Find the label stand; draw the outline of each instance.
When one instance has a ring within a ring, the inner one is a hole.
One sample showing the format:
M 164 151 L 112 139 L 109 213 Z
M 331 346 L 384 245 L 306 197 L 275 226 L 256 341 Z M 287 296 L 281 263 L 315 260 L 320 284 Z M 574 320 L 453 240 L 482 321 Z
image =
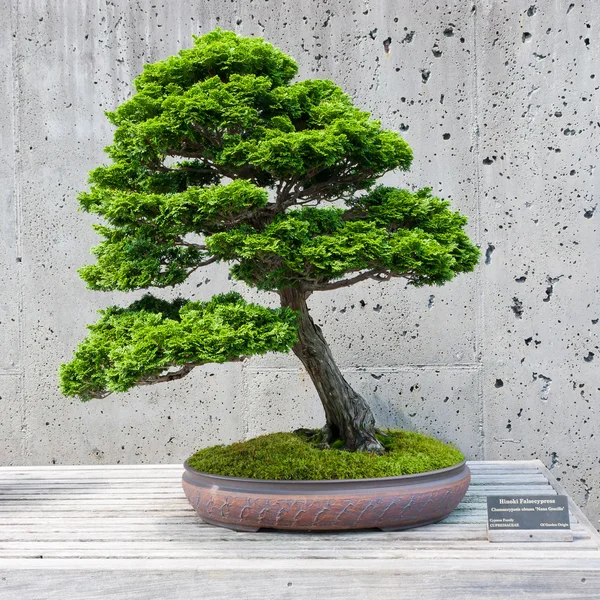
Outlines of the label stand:
M 514 529 L 487 529 L 488 540 L 495 543 L 518 542 L 573 542 L 573 530 L 536 530 Z

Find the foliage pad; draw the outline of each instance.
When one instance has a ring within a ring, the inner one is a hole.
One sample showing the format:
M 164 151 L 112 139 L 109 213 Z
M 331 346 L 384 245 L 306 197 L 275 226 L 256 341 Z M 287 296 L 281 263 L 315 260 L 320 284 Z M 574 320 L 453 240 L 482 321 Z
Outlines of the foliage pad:
M 62 366 L 60 372 L 62 391 L 65 395 L 77 395 L 84 401 L 108 391 L 123 392 L 135 385 L 155 382 L 162 372 L 172 367 L 192 364 L 221 363 L 269 351 L 287 351 L 296 340 L 296 314 L 287 308 L 273 310 L 245 302 L 238 293 L 232 293 L 216 296 L 209 302 L 191 302 L 180 299 L 168 302 L 147 296 L 126 308 L 111 307 L 101 311 L 102 317 L 96 324 L 88 326 L 90 334 L 79 347 L 72 362 Z

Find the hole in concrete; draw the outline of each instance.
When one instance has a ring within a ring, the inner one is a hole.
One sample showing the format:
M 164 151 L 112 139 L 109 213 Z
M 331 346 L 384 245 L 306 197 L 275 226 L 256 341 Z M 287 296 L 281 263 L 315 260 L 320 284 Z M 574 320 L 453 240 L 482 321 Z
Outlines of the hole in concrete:
M 517 297 L 513 297 L 513 304 L 511 308 L 515 315 L 518 319 L 522 319 L 523 311 L 523 304 Z

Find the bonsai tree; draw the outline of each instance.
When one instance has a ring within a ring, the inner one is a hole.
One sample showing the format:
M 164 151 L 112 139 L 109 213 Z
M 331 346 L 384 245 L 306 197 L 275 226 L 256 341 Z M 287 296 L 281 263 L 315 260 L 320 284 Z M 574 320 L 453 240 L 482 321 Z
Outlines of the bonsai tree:
M 78 271 L 91 290 L 128 290 L 174 287 L 213 262 L 227 263 L 232 278 L 279 296 L 281 308 L 272 309 L 245 302 L 238 293 L 219 294 L 207 302 L 166 301 L 147 295 L 125 308 L 111 307 L 103 311 L 70 363 L 60 367 L 62 393 L 87 400 L 145 385 L 185 378 L 198 365 L 242 360 L 257 353 L 293 351 L 311 377 L 324 408 L 325 424 L 317 433 L 323 446 L 341 439 L 346 450 L 383 453 L 373 413 L 365 399 L 352 388 L 341 373 L 320 327 L 313 321 L 307 302 L 312 294 L 351 286 L 367 280 L 384 283 L 398 277 L 415 286 L 443 284 L 459 273 L 473 270 L 480 253 L 465 233 L 466 219 L 426 188 L 414 191 L 376 185 L 377 179 L 390 170 L 408 170 L 413 156 L 409 145 L 396 133 L 385 129 L 330 80 L 293 81 L 298 69 L 293 59 L 260 38 L 242 37 L 228 31 L 217 30 L 194 39 L 194 46 L 167 60 L 147 65 L 135 81 L 135 95 L 106 116 L 116 128 L 113 144 L 105 148 L 113 163 L 90 172 L 90 190 L 78 196 L 82 210 L 100 215 L 106 223 L 94 227 L 104 240 L 92 250 L 98 261 Z

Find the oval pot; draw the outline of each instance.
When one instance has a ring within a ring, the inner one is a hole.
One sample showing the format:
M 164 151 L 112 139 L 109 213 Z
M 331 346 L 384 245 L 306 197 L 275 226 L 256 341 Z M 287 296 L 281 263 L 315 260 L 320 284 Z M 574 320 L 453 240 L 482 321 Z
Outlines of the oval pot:
M 464 461 L 452 467 L 414 475 L 368 479 L 316 481 L 284 481 L 249 479 L 211 475 L 195 470 L 186 463 L 182 483 L 187 498 L 204 522 L 240 531 L 256 531 L 260 528 L 304 531 L 365 529 L 376 528 L 386 531 L 408 529 L 440 521 L 452 512 L 463 498 L 470 483 L 470 471 Z

